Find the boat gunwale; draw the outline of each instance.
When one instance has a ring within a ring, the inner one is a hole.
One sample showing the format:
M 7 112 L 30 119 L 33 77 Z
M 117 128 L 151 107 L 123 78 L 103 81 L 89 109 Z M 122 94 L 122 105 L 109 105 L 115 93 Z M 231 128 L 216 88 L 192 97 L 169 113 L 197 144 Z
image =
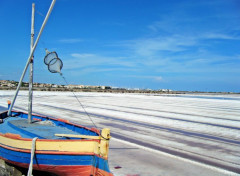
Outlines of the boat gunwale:
M 85 142 L 96 142 L 101 143 L 99 142 L 103 139 L 37 139 L 36 143 L 37 142 L 82 142 L 80 141 Z M 24 141 L 32 141 L 32 138 L 25 138 L 21 137 L 21 135 L 10 133 L 4 133 L 6 134 L 0 133 L 0 136 L 11 139 L 19 140 Z

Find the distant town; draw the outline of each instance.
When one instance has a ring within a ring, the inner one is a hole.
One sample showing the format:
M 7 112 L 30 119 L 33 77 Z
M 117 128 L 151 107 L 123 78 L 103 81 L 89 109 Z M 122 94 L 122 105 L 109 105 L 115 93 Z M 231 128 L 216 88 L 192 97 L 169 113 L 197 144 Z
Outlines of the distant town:
M 43 91 L 76 91 L 82 92 L 86 91 L 86 92 L 90 91 L 95 92 L 95 91 L 100 92 L 128 92 L 133 93 L 137 92 L 141 93 L 150 92 L 148 93 L 155 92 L 167 92 L 169 93 L 174 91 L 167 89 L 153 90 L 149 89 L 145 89 L 133 88 L 135 89 L 122 88 L 107 86 L 102 86 L 82 85 L 71 85 L 73 84 L 67 85 L 50 84 L 46 83 L 33 83 L 33 88 L 34 90 Z M 0 80 L 0 90 L 15 90 L 18 85 L 18 83 L 17 81 L 9 80 Z M 24 90 L 28 90 L 29 83 L 27 82 L 23 82 L 21 86 L 21 89 Z
M 50 84 L 46 83 L 33 83 L 33 90 L 40 91 L 65 91 L 84 92 L 108 92 L 127 93 L 162 93 L 175 94 L 194 93 L 205 93 L 207 92 L 193 91 L 175 91 L 168 89 L 150 90 L 152 89 L 142 89 L 136 88 L 132 89 L 126 88 L 122 88 L 107 86 L 102 86 L 82 85 L 71 85 L 73 84 L 67 85 Z M 18 82 L 13 80 L 0 80 L 0 90 L 14 90 L 18 87 Z M 28 90 L 29 84 L 28 82 L 22 82 L 21 89 L 22 90 Z M 222 93 L 229 94 L 233 92 L 209 92 L 212 93 Z

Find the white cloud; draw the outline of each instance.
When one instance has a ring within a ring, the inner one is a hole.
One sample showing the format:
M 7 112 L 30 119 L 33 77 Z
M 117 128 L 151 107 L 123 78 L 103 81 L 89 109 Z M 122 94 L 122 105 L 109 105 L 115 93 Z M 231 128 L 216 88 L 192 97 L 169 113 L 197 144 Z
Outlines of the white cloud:
M 155 82 L 163 82 L 164 80 L 162 76 L 149 76 L 135 75 L 129 75 L 125 77 L 128 77 L 142 79 L 148 79 Z
M 88 68 L 85 70 L 91 71 L 92 68 L 96 69 L 94 70 L 105 71 L 109 71 L 109 69 L 104 68 L 107 67 L 111 67 L 111 70 L 116 70 L 120 68 L 121 69 L 128 69 L 134 67 L 135 64 L 127 58 L 125 57 L 112 57 L 102 56 L 97 54 L 85 53 L 72 53 L 71 56 L 71 58 L 67 59 L 64 64 L 65 65 L 65 69 L 75 69 L 79 68 L 83 69 Z M 101 69 L 99 68 L 97 67 L 101 67 Z
M 77 58 L 81 58 L 79 59 L 84 58 L 96 57 L 96 55 L 95 54 L 83 53 L 79 54 L 81 53 L 72 53 L 71 56 Z
M 147 39 L 143 39 L 135 41 L 134 42 L 134 48 L 137 54 L 143 55 L 144 56 L 148 56 L 155 55 L 157 52 L 162 51 L 174 52 L 183 51 L 189 46 L 192 46 L 196 44 L 196 40 L 195 42 L 194 38 L 189 37 L 186 37 L 175 35 L 172 36 L 164 37 L 151 38 Z
M 156 76 L 155 78 L 154 76 L 154 80 L 158 82 L 162 82 L 163 80 L 164 79 L 160 76 Z
M 202 37 L 204 39 L 217 39 L 232 40 L 240 40 L 240 38 L 236 36 L 231 35 L 222 33 L 205 33 L 207 34 L 203 34 Z
M 62 43 L 69 43 L 69 44 L 82 42 L 85 41 L 79 38 L 66 38 L 64 39 L 60 39 L 59 42 Z

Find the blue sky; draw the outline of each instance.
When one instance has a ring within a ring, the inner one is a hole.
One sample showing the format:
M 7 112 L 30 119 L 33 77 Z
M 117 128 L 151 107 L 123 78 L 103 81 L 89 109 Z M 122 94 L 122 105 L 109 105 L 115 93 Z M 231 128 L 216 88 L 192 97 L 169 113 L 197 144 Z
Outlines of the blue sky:
M 57 0 L 56 4 L 51 15 L 35 52 L 34 81 L 52 83 L 65 84 L 59 75 L 49 73 L 43 62 L 45 53 L 44 48 L 57 51 L 64 64 L 62 72 L 70 84 L 99 85 L 108 85 L 113 87 L 163 89 L 198 91 L 217 91 L 240 92 L 240 2 L 236 0 L 180 0 L 74 0 Z M 21 74 L 30 52 L 31 1 L 0 0 L 0 21 L 1 25 L 0 32 L 0 79 L 19 80 Z M 50 0 L 35 0 L 36 6 L 35 29 L 36 35 L 40 29 L 42 22 L 51 2 Z

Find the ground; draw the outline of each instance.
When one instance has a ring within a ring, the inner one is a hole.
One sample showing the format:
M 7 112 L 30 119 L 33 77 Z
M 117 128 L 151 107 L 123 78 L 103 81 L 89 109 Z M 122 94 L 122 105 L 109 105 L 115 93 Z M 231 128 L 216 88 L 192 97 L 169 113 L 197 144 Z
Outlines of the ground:
M 207 94 L 193 95 L 168 95 L 146 94 L 96 93 L 47 92 L 34 92 L 33 105 L 33 112 L 46 115 L 63 118 L 79 123 L 86 126 L 96 126 L 99 128 L 110 128 L 112 137 L 110 144 L 109 162 L 110 170 L 117 176 L 150 176 L 201 175 L 221 176 L 230 175 L 240 175 L 240 154 L 240 95 Z M 27 92 L 21 91 L 13 108 L 20 110 L 27 110 L 28 104 Z M 14 94 L 14 91 L 0 91 L 0 106 L 7 107 L 7 100 L 11 100 Z

